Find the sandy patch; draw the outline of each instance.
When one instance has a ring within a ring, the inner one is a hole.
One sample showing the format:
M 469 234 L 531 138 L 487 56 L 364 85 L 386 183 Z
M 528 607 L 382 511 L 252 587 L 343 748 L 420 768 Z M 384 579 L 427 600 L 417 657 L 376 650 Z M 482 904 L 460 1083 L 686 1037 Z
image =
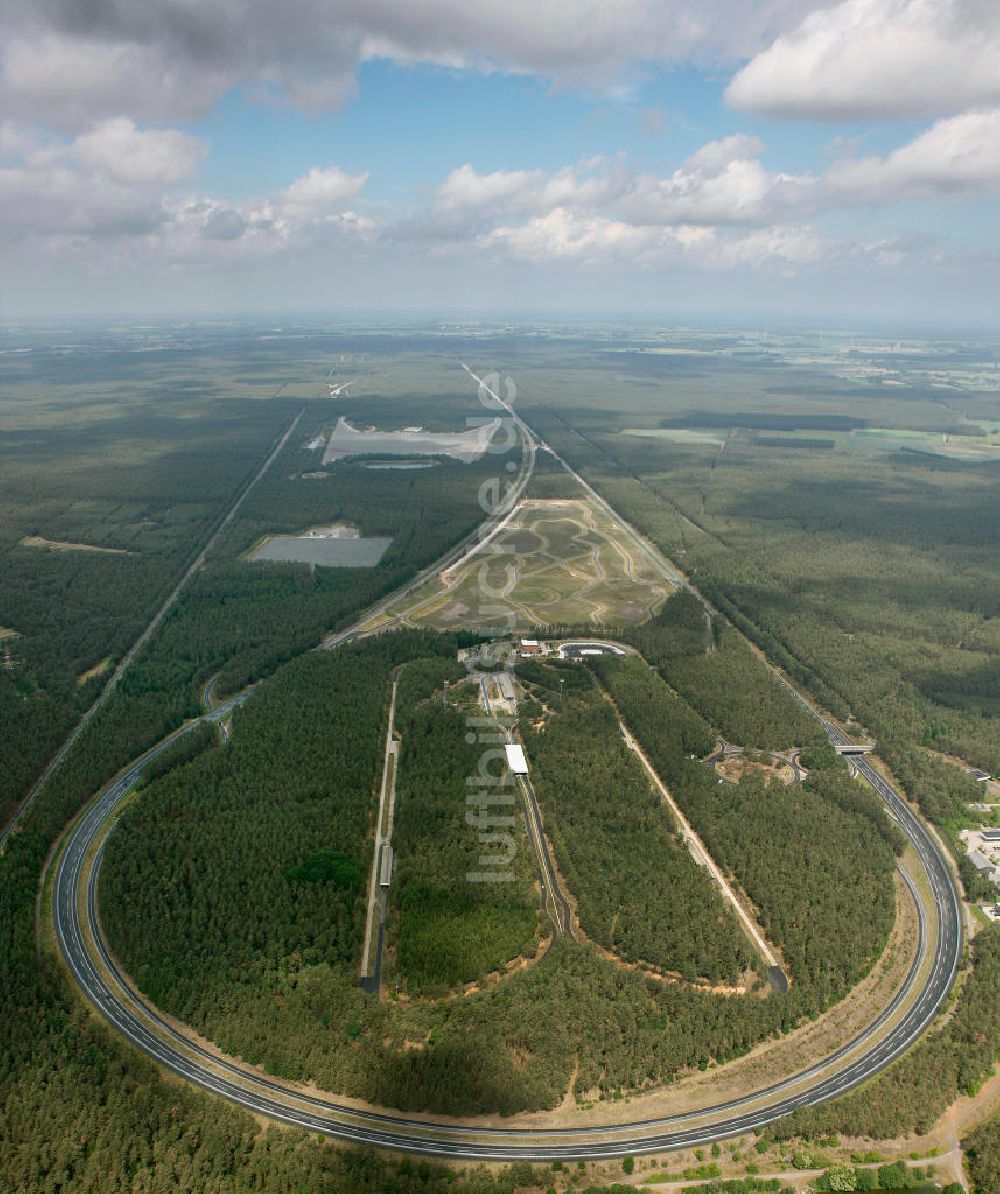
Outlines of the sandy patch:
M 101 554 L 110 554 L 120 555 L 132 554 L 124 549 L 115 549 L 80 543 L 50 540 L 40 536 L 25 536 L 19 542 L 19 546 L 44 549 L 62 552 L 77 551 Z
M 110 667 L 113 657 L 109 655 L 90 668 L 79 675 L 76 680 L 76 686 L 81 687 L 91 680 L 105 673 Z

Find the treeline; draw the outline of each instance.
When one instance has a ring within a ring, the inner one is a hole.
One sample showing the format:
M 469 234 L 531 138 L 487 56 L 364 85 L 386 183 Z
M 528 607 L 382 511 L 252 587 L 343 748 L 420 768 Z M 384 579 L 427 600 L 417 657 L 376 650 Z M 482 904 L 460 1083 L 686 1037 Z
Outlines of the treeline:
M 815 772 L 804 785 L 787 787 L 752 774 L 736 785 L 720 783 L 714 772 L 692 757 L 698 744 L 697 723 L 679 713 L 681 703 L 666 685 L 640 681 L 641 661 L 602 658 L 592 664 L 656 768 L 715 860 L 737 880 L 757 909 L 768 938 L 784 950 L 795 984 L 807 992 L 816 1009 L 841 995 L 871 967 L 883 949 L 896 914 L 893 883 L 894 853 L 904 847 L 901 835 L 891 827 L 875 794 L 838 770 Z
M 589 664 L 616 702 L 628 710 L 629 725 L 642 741 L 657 739 L 664 769 L 672 773 L 678 769 L 684 759 L 692 755 L 701 758 L 710 754 L 716 745 L 716 732 L 688 703 L 671 690 L 660 674 L 654 670 L 642 659 L 634 657 L 593 657 Z
M 706 872 L 698 867 L 678 838 L 675 824 L 634 753 L 623 740 L 612 708 L 594 686 L 563 693 L 563 703 L 540 731 L 523 724 L 527 753 L 533 768 L 533 781 L 560 869 L 576 899 L 581 925 L 589 937 L 630 961 L 641 961 L 688 978 L 734 983 L 754 958 L 735 920 L 721 900 Z M 587 677 L 586 668 L 575 665 L 579 677 Z
M 908 1166 L 902 1159 L 892 1163 L 876 1167 L 857 1167 L 844 1164 L 829 1167 L 816 1181 L 811 1189 L 828 1194 L 835 1192 L 889 1190 L 926 1189 L 934 1171 L 932 1165 L 926 1168 Z M 945 1194 L 960 1194 L 964 1187 L 956 1183 L 945 1188 Z
M 221 402 L 216 406 L 157 413 L 140 407 L 90 425 L 85 411 L 72 421 L 23 434 L 11 431 L 0 450 L 0 508 L 4 513 L 0 542 L 0 626 L 17 630 L 19 637 L 8 642 L 13 667 L 0 667 L 0 720 L 5 730 L 5 764 L 0 779 L 0 824 L 4 824 L 21 794 L 107 679 L 107 672 L 78 684 L 84 673 L 109 656 L 113 666 L 140 633 L 239 488 L 264 458 L 267 448 L 291 416 L 289 408 L 252 402 Z M 128 552 L 59 551 L 21 546 L 20 539 L 31 535 Z M 113 439 L 120 450 L 109 458 L 106 444 Z
M 776 750 L 816 742 L 823 738 L 822 729 L 784 689 L 759 657 L 735 634 L 717 619 L 712 620 L 714 650 L 709 655 L 705 609 L 689 590 L 675 592 L 652 622 L 629 631 L 626 637 L 700 715 L 715 726 L 727 740 L 749 748 Z
M 278 964 L 293 957 L 315 962 L 351 959 L 356 954 L 363 917 L 358 914 L 363 890 L 305 882 L 295 871 L 321 848 L 337 851 L 366 872 L 368 830 L 373 788 L 380 763 L 379 734 L 386 704 L 390 662 L 372 652 L 348 648 L 335 654 L 314 654 L 295 662 L 236 713 L 237 730 L 227 748 L 204 755 L 153 784 L 125 813 L 107 845 L 101 876 L 101 912 L 111 946 L 140 987 L 160 1007 L 201 1028 L 223 982 L 250 978 L 262 962 Z
M 150 759 L 143 765 L 141 778 L 144 784 L 150 784 L 173 770 L 191 761 L 204 751 L 219 743 L 219 732 L 216 726 L 207 722 L 200 722 L 179 736 L 176 741 Z
M 972 1180 L 972 1187 L 976 1194 L 998 1194 L 1000 1190 L 1000 1120 L 993 1119 L 978 1128 L 962 1141 L 967 1167 Z
M 577 1069 L 575 1092 L 581 1097 L 658 1085 L 684 1070 L 741 1055 L 761 1039 L 790 1027 L 802 1013 L 794 998 L 734 999 L 653 980 L 601 959 L 591 948 L 557 940 L 539 963 L 463 999 L 381 1003 L 364 995 L 357 983 L 357 950 L 364 901 L 350 902 L 350 885 L 290 877 L 288 871 L 312 865 L 324 849 L 354 860 L 351 843 L 364 842 L 379 768 L 389 676 L 399 664 L 437 653 L 443 662 L 419 665 L 403 696 L 415 713 L 428 712 L 428 784 L 438 777 L 429 761 L 440 754 L 434 722 L 450 710 L 419 694 L 439 693 L 442 677 L 455 674 L 453 637 L 406 631 L 289 664 L 237 713 L 230 746 L 208 752 L 151 784 L 109 843 L 101 905 L 112 940 L 139 983 L 227 1051 L 276 1073 L 389 1106 L 450 1114 L 505 1113 L 556 1106 Z M 23 891 L 25 963 L 34 966 L 33 884 Z M 37 1049 L 37 1016 L 26 1025 L 8 1002 L 24 1050 Z M 438 850 L 455 827 L 455 809 L 444 803 L 445 823 L 431 822 Z M 13 998 L 31 998 L 32 980 L 11 987 Z M 404 733 L 404 754 L 422 723 L 416 717 Z M 11 844 L 20 853 L 35 840 L 25 833 Z M 429 834 L 425 857 L 434 864 Z
M 396 912 L 397 969 L 406 991 L 411 994 L 439 994 L 458 984 L 471 981 L 499 968 L 532 946 L 536 934 L 538 902 L 534 892 L 535 869 L 513 780 L 502 788 L 491 781 L 507 772 L 497 745 L 466 741 L 469 730 L 464 712 L 441 701 L 445 684 L 465 677 L 465 668 L 452 658 L 414 660 L 402 669 L 397 700 L 396 729 L 401 738 L 393 842 L 396 865 L 391 894 Z M 499 882 L 478 882 L 468 877 L 493 871 L 479 864 L 480 855 L 506 855 L 503 841 L 492 846 L 482 843 L 479 834 L 504 833 L 515 850 L 510 866 L 499 868 L 509 878 Z M 493 803 L 474 803 L 477 792 L 485 793 Z M 509 824 L 490 825 L 486 818 L 509 818 Z M 494 800 L 501 791 L 510 802 L 502 805 Z
M 889 1069 L 848 1096 L 830 1103 L 798 1111 L 775 1126 L 774 1135 L 781 1140 L 796 1136 L 816 1137 L 834 1133 L 885 1139 L 927 1131 L 959 1095 L 973 1095 L 992 1071 L 1000 1050 L 1000 1006 L 995 995 L 1000 984 L 1000 924 L 981 929 L 973 941 L 971 973 L 955 998 L 954 1014 L 936 1031 L 922 1040 Z

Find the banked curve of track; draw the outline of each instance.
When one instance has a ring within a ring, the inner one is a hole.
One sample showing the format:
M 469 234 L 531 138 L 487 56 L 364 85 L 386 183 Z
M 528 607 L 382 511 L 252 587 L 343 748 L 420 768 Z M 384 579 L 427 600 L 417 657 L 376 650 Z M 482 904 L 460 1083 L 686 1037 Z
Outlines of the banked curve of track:
M 857 769 L 883 799 L 888 813 L 908 838 L 923 869 L 932 900 L 926 908 L 918 885 L 902 872 L 919 912 L 918 948 L 907 977 L 893 999 L 870 1024 L 846 1044 L 810 1068 L 752 1094 L 690 1112 L 605 1126 L 540 1129 L 485 1127 L 363 1109 L 306 1094 L 211 1052 L 181 1033 L 136 992 L 121 973 L 104 940 L 97 909 L 98 880 L 107 827 L 138 780 L 144 764 L 176 740 L 176 733 L 148 752 L 114 781 L 84 812 L 70 832 L 58 860 L 53 887 L 53 919 L 59 949 L 85 996 L 112 1026 L 152 1058 L 194 1084 L 258 1114 L 355 1143 L 383 1146 L 426 1156 L 487 1160 L 548 1160 L 615 1158 L 701 1145 L 762 1128 L 793 1111 L 846 1093 L 886 1067 L 925 1032 L 952 988 L 962 952 L 962 912 L 954 879 L 937 841 L 893 786 L 863 757 Z M 841 746 L 850 742 L 840 729 L 823 718 L 780 673 L 776 673 L 798 702 L 820 722 L 831 741 Z M 522 430 L 528 446 L 522 485 L 532 473 L 536 446 L 549 447 L 494 393 Z M 357 625 L 323 643 L 327 649 L 341 645 L 357 635 Z M 214 721 L 249 694 L 244 692 L 211 712 Z M 553 452 L 557 459 L 590 491 L 595 492 Z M 935 949 L 928 965 L 927 949 L 932 938 Z M 894 1017 L 907 1002 L 906 1012 L 893 1024 Z
M 98 875 L 108 828 L 149 760 L 176 739 L 174 735 L 126 771 L 89 806 L 70 833 L 58 860 L 53 887 L 53 918 L 60 951 L 85 996 L 111 1025 L 151 1057 L 184 1078 L 253 1112 L 348 1141 L 398 1149 L 422 1155 L 481 1160 L 612 1158 L 695 1146 L 762 1128 L 794 1110 L 846 1093 L 891 1063 L 928 1028 L 951 989 L 961 954 L 961 909 L 952 874 L 935 839 L 894 788 L 866 759 L 859 770 L 886 802 L 888 812 L 908 838 L 923 869 L 932 903 L 925 907 L 918 885 L 903 873 L 919 913 L 919 947 L 906 979 L 888 1006 L 851 1041 L 810 1068 L 752 1094 L 691 1112 L 597 1127 L 529 1128 L 481 1127 L 363 1109 L 311 1096 L 211 1052 L 182 1034 L 133 990 L 113 959 L 102 934 L 97 907 Z M 833 740 L 843 745 L 844 733 L 826 721 L 822 723 Z M 792 689 L 810 714 L 820 716 Z M 906 1013 L 887 1028 L 907 1001 Z M 934 940 L 933 955 L 927 960 L 928 941 Z

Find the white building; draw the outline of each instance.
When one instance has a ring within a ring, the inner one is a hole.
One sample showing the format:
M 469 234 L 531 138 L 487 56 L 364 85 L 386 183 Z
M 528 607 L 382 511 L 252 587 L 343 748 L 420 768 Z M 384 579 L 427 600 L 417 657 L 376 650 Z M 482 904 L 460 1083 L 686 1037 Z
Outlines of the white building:
M 523 748 L 518 744 L 507 744 L 505 748 L 507 763 L 509 770 L 516 775 L 528 775 L 528 767 Z

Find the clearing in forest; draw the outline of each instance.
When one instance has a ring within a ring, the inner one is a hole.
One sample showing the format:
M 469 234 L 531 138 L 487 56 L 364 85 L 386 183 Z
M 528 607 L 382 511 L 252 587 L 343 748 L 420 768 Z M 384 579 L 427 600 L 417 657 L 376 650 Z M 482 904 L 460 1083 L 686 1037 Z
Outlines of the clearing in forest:
M 102 554 L 131 554 L 124 549 L 111 548 L 82 543 L 52 540 L 39 536 L 25 536 L 19 542 L 19 546 L 37 548 L 63 552 L 78 551 Z
M 624 533 L 621 524 L 589 497 L 574 499 L 525 500 L 517 505 L 502 529 L 419 591 L 402 615 L 407 624 L 424 623 L 443 629 L 496 624 L 499 606 L 512 612 L 518 628 L 559 624 L 625 625 L 642 623 L 655 614 L 674 588 Z
M 81 687 L 89 681 L 102 675 L 107 671 L 111 664 L 112 660 L 112 656 L 108 655 L 90 668 L 81 673 L 76 680 L 76 686 Z
M 374 428 L 356 429 L 342 416 L 331 434 L 323 456 L 323 464 L 330 464 L 348 457 L 362 455 L 412 456 L 445 455 L 467 462 L 478 459 L 486 452 L 492 437 L 500 426 L 499 419 L 462 432 L 431 432 L 417 426 L 404 428 L 397 431 L 387 431 Z

